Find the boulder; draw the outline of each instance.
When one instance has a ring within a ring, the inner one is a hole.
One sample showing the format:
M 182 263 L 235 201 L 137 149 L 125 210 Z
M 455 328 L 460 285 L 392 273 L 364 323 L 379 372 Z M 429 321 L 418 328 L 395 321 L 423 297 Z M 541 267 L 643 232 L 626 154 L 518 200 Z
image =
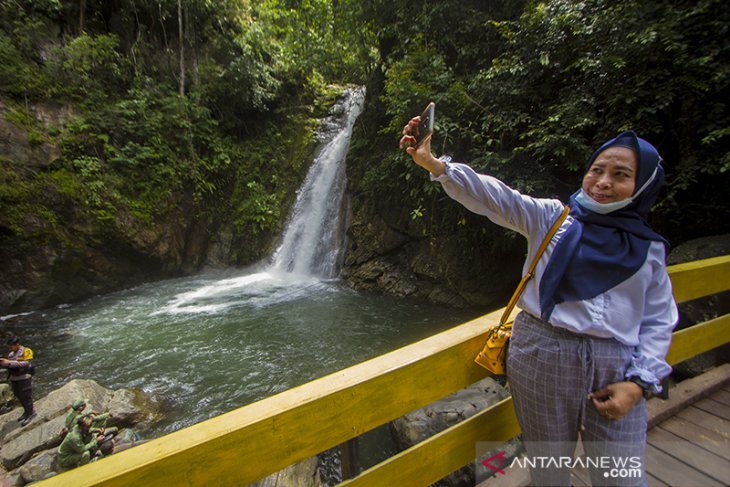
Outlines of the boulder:
M 42 480 L 57 474 L 61 470 L 56 462 L 57 456 L 56 448 L 49 449 L 39 453 L 34 456 L 17 470 L 25 484 Z
M 676 264 L 730 254 L 730 234 L 719 235 L 699 238 L 687 241 L 671 249 L 667 259 L 667 264 L 670 265 Z
M 33 455 L 30 459 L 18 468 L 4 475 L 9 476 L 7 487 L 26 484 L 42 480 L 55 475 L 65 470 L 64 468 L 57 464 L 57 448 L 53 447 L 42 451 Z M 114 453 L 125 450 L 143 442 L 140 438 L 137 432 L 131 429 L 122 429 L 115 437 L 115 446 Z M 7 486 L 0 483 L 0 486 L 5 487 Z
M 147 440 L 142 440 L 139 434 L 134 429 L 128 428 L 124 428 L 119 431 L 114 438 L 115 446 L 114 452 L 116 453 L 143 443 Z
M 14 395 L 11 388 L 10 384 L 6 383 L 2 383 L 0 386 L 0 411 L 3 411 L 7 409 L 11 408 L 14 400 Z
M 59 416 L 65 417 L 69 409 L 71 403 L 80 398 L 87 398 L 96 410 L 105 410 L 115 392 L 105 388 L 91 380 L 78 380 L 70 381 L 59 389 L 53 391 L 43 398 L 34 402 L 37 416 L 26 428 L 20 428 L 17 422 L 22 410 L 17 408 L 4 415 L 0 416 L 0 437 L 6 442 L 14 439 L 18 436 L 26 433 L 38 424 L 52 420 Z
M 34 453 L 47 449 L 52 448 L 59 445 L 61 441 L 60 433 L 64 425 L 64 417 L 58 416 L 51 421 L 36 423 L 35 427 L 31 427 L 34 421 L 25 428 L 19 430 L 20 432 L 14 435 L 13 438 L 4 442 L 0 451 L 0 461 L 7 469 L 13 469 L 18 467 L 28 461 Z
M 22 479 L 21 474 L 17 471 L 6 473 L 0 478 L 1 482 L 0 485 L 3 487 L 11 487 L 22 486 L 26 483 Z
M 7 439 L 7 435 L 11 433 L 15 429 L 19 426 L 17 421 L 23 413 L 23 409 L 20 407 L 13 407 L 7 412 L 3 413 L 0 417 L 0 442 L 5 442 Z
M 456 392 L 440 400 L 409 413 L 393 421 L 392 425 L 396 441 L 401 448 L 408 448 L 465 419 L 509 396 L 508 390 L 491 378 L 486 378 L 466 388 Z
M 301 461 L 289 466 L 282 470 L 249 485 L 249 487 L 321 487 L 323 484 L 320 478 L 318 466 L 318 460 L 316 456 Z
M 389 262 L 384 258 L 375 258 L 357 267 L 349 270 L 342 275 L 347 278 L 349 282 L 359 289 L 369 292 L 384 292 L 390 295 L 403 297 L 408 296 L 413 296 L 418 289 L 414 282 L 413 277 L 407 273 L 402 272 L 401 268 Z
M 85 380 L 77 379 L 69 382 L 60 388 L 51 392 L 43 398 L 35 402 L 35 406 L 38 416 L 31 424 L 37 421 L 50 420 L 58 416 L 65 417 L 71 404 L 76 400 L 80 398 L 88 399 L 97 410 L 104 410 L 114 392 L 105 388 L 92 380 Z
M 114 392 L 105 408 L 113 415 L 107 424 L 120 427 L 130 427 L 134 426 L 136 430 L 143 431 L 162 418 L 162 412 L 160 402 L 155 398 L 147 395 L 138 389 L 121 389 Z
M 442 431 L 487 408 L 509 396 L 509 391 L 491 378 L 486 378 L 466 388 L 456 392 L 442 399 L 394 420 L 391 424 L 393 435 L 400 448 L 406 449 Z M 475 474 L 473 465 L 469 465 L 451 474 L 444 479 L 445 484 L 451 486 L 474 485 Z

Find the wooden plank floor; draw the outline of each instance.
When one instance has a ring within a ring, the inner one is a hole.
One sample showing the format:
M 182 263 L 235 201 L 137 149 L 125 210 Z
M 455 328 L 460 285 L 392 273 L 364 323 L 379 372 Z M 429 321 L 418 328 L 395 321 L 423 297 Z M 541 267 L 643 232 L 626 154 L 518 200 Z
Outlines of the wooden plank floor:
M 671 486 L 703 487 L 708 486 L 730 486 L 730 384 L 725 384 L 708 395 L 679 410 L 650 429 L 647 436 L 646 469 L 649 487 Z M 478 487 L 515 487 L 529 485 L 529 474 L 525 471 L 509 472 L 508 468 L 507 475 L 499 475 L 480 483 Z M 573 474 L 573 485 L 591 487 L 590 477 L 585 469 L 574 469 Z

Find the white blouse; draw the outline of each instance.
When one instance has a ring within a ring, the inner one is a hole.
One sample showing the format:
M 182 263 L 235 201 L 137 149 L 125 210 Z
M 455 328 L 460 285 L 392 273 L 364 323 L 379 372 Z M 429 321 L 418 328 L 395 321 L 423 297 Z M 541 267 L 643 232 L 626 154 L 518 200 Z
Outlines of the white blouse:
M 644 381 L 655 385 L 655 390 L 660 391 L 659 382 L 672 371 L 665 359 L 671 340 L 672 332 L 678 320 L 678 313 L 665 264 L 665 250 L 662 242 L 652 242 L 643 265 L 633 276 L 592 299 L 559 303 L 555 307 L 549 320 L 552 325 L 583 334 L 599 337 L 612 337 L 626 345 L 635 347 L 632 362 L 625 374 L 626 378 L 637 376 Z M 494 177 L 478 174 L 466 164 L 447 163 L 445 173 L 438 177 L 431 175 L 432 180 L 440 182 L 448 195 L 471 211 L 488 217 L 494 223 L 522 234 L 528 241 L 528 254 L 522 270 L 526 273 L 545 236 L 565 207 L 559 200 L 535 198 L 520 194 Z M 530 280 L 518 304 L 520 308 L 536 317 L 540 316 L 539 284 L 548 261 L 557 243 L 574 220 L 568 216 L 552 239 L 536 267 L 534 278 Z

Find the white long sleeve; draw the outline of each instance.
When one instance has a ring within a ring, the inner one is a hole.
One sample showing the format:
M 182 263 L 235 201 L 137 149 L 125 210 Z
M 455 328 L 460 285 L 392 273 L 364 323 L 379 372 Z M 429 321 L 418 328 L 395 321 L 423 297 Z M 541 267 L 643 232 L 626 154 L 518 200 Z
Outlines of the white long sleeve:
M 635 347 L 634 357 L 631 365 L 625 373 L 626 377 L 639 376 L 645 381 L 656 384 L 672 370 L 665 360 L 671 340 L 671 333 L 679 318 L 665 264 L 665 251 L 662 242 L 652 242 L 643 265 L 633 276 L 594 298 L 557 304 L 550 317 L 550 324 L 579 333 L 600 337 L 612 337 L 624 344 Z M 525 273 L 545 235 L 565 207 L 559 200 L 535 198 L 521 194 L 493 177 L 477 174 L 470 166 L 448 162 L 444 175 L 431 178 L 441 183 L 448 195 L 475 213 L 486 216 L 496 224 L 514 230 L 528 239 L 528 253 L 523 269 Z M 565 231 L 575 221 L 569 216 L 551 241 L 536 267 L 535 276 L 528 284 L 519 302 L 521 309 L 535 316 L 540 317 L 539 283 L 551 254 Z

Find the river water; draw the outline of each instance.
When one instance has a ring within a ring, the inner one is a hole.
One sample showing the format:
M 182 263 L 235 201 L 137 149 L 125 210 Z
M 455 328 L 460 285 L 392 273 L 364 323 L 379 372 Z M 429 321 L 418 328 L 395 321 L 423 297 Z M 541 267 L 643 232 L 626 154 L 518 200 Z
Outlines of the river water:
M 91 378 L 108 388 L 137 387 L 164 398 L 167 417 L 150 433 L 155 436 L 174 431 L 325 375 L 426 337 L 467 319 L 470 314 L 392 298 L 362 294 L 347 288 L 342 282 L 261 271 L 234 275 L 215 274 L 162 281 L 95 298 L 82 303 L 36 313 L 8 321 L 16 324 L 14 332 L 30 337 L 25 341 L 35 352 L 38 371 L 34 381 L 36 399 L 74 378 Z
M 5 327 L 21 336 L 35 352 L 38 371 L 34 381 L 36 399 L 74 378 L 92 379 L 109 388 L 136 387 L 162 398 L 166 416 L 149 434 L 159 436 L 237 408 L 432 335 L 475 316 L 475 311 L 459 311 L 393 298 L 363 294 L 349 288 L 336 278 L 342 256 L 346 214 L 343 196 L 345 185 L 345 158 L 352 128 L 363 104 L 363 90 L 348 90 L 347 95 L 336 105 L 320 131 L 321 148 L 300 191 L 277 250 L 268 261 L 248 269 L 229 270 L 147 284 L 80 303 L 3 319 Z

